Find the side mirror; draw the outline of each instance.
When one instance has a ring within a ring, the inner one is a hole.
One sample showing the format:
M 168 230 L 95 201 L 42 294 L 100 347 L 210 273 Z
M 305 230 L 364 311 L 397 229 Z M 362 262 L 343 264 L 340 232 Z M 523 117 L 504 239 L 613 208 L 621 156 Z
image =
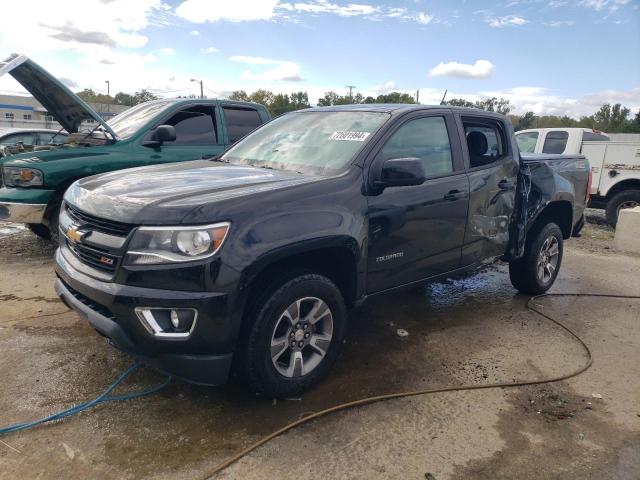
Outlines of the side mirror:
M 423 184 L 426 178 L 426 174 L 423 162 L 419 158 L 413 157 L 390 159 L 383 162 L 380 178 L 376 183 L 379 187 L 384 187 L 413 186 Z
M 165 142 L 172 141 L 176 141 L 176 132 L 174 126 L 168 125 L 160 125 L 154 129 L 149 140 L 143 142 L 143 146 L 155 148 L 160 146 Z

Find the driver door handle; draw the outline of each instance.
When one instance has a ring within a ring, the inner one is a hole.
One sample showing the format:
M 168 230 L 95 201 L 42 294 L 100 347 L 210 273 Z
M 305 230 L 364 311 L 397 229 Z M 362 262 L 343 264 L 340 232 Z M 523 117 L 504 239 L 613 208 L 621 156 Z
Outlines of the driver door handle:
M 450 201 L 454 201 L 465 197 L 465 192 L 458 190 L 452 190 L 448 192 L 448 193 L 444 195 L 444 199 Z
M 515 186 L 514 182 L 505 178 L 498 182 L 498 187 L 502 190 L 513 190 Z

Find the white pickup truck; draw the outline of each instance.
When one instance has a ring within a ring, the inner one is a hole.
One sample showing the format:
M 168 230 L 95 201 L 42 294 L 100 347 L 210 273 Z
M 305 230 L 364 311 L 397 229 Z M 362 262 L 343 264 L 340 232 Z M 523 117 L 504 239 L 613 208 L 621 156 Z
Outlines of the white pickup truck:
M 568 154 L 582 154 L 588 159 L 592 175 L 590 207 L 605 209 L 607 221 L 612 226 L 616 225 L 619 211 L 624 208 L 632 208 L 640 205 L 640 142 L 624 142 L 612 141 L 606 134 L 586 128 L 538 128 L 516 132 L 517 143 L 522 153 Z

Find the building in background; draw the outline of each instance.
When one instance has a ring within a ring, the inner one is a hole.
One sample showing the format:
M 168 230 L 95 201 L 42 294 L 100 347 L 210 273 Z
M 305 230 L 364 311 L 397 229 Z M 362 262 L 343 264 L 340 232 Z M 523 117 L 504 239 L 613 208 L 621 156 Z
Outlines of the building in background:
M 0 94 L 0 128 L 36 128 L 57 129 L 62 128 L 55 120 L 33 97 L 29 96 L 6 95 Z M 121 105 L 95 103 L 88 103 L 94 110 L 106 120 L 107 120 L 131 107 Z M 92 120 L 84 122 L 90 128 L 95 122 Z

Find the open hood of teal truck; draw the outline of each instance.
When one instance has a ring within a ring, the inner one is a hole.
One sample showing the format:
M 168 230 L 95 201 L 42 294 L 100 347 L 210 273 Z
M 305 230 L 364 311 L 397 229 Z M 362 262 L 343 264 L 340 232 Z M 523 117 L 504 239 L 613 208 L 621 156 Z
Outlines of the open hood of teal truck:
M 77 132 L 82 121 L 91 119 L 97 122 L 115 139 L 116 135 L 102 117 L 85 102 L 71 91 L 56 78 L 25 55 L 14 54 L 0 63 L 0 77 L 8 73 L 24 87 L 69 133 Z

